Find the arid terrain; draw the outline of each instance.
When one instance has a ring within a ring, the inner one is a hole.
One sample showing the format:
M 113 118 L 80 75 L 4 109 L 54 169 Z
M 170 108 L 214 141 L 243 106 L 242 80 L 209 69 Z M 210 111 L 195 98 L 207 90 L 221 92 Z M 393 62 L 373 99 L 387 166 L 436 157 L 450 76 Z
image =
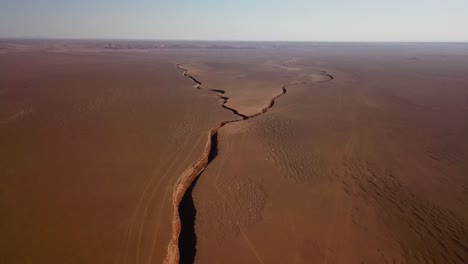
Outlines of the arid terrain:
M 468 259 L 468 44 L 325 43 L 107 41 L 28 40 L 0 40 L 0 263 L 116 263 L 120 264 L 171 263 L 466 263 Z

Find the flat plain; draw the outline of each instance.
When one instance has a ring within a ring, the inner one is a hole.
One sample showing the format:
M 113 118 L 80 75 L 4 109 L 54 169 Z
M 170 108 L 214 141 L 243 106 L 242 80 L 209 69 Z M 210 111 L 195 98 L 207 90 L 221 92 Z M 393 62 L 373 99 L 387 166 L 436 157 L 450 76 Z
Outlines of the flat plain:
M 0 45 L 0 219 L 0 263 L 367 263 L 467 263 L 468 253 L 468 45 L 431 43 L 297 43 L 105 41 L 41 41 L 1 40 Z

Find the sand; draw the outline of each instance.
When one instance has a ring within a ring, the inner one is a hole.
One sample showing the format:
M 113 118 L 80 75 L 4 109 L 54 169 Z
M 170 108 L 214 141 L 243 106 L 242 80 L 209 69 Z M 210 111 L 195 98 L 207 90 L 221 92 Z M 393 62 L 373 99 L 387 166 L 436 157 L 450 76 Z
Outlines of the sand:
M 33 42 L 11 40 L 1 43 L 0 66 L 0 168 L 1 179 L 0 260 L 6 263 L 297 263 L 463 263 L 467 261 L 468 231 L 468 138 L 468 77 L 468 46 L 462 44 L 204 43 L 189 43 L 78 41 Z
M 195 224 L 197 239 L 196 263 L 465 263 L 467 258 L 467 156 L 467 97 L 466 58 L 457 53 L 450 55 L 442 55 L 430 50 L 415 51 L 405 46 L 395 50 L 372 47 L 365 51 L 340 47 L 338 57 L 335 49 L 312 51 L 295 62 L 298 68 L 319 67 L 334 77 L 333 81 L 293 87 L 267 114 L 242 122 L 227 125 L 221 132 L 218 139 L 218 155 L 202 174 L 193 192 L 197 212 Z M 419 58 L 411 59 L 404 57 L 416 53 Z
M 204 95 L 191 89 L 191 82 L 182 76 L 176 66 L 160 58 L 135 55 L 77 55 L 35 52 L 3 54 L 0 60 L 0 126 L 1 152 L 0 172 L 1 178 L 0 263 L 163 263 L 172 231 L 172 201 L 173 187 L 184 170 L 197 160 L 203 151 L 206 141 L 205 132 L 220 119 L 230 118 L 232 114 L 219 108 L 217 99 L 208 93 Z

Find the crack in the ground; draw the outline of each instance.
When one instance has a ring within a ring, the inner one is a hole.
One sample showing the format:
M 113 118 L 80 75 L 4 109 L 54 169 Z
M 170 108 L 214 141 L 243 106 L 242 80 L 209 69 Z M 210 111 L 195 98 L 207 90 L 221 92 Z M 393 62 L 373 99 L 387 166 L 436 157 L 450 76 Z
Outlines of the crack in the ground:
M 216 157 L 218 153 L 218 132 L 220 128 L 229 123 L 242 121 L 259 116 L 265 113 L 274 106 L 276 99 L 287 93 L 287 87 L 294 85 L 308 84 L 305 82 L 294 82 L 281 86 L 281 92 L 270 99 L 270 103 L 258 113 L 248 116 L 241 113 L 236 109 L 226 106 L 229 98 L 224 95 L 226 91 L 217 89 L 206 89 L 218 93 L 221 102 L 221 106 L 242 118 L 238 119 L 222 121 L 219 125 L 211 129 L 208 133 L 208 139 L 202 157 L 191 167 L 186 170 L 178 180 L 175 187 L 173 197 L 174 214 L 172 223 L 173 227 L 172 237 L 168 247 L 168 251 L 164 263 L 168 264 L 185 263 L 194 263 L 196 252 L 196 236 L 194 228 L 195 223 L 196 209 L 193 201 L 192 192 L 199 178 L 204 170 Z M 176 67 L 183 71 L 183 75 L 189 78 L 195 83 L 194 88 L 199 89 L 203 89 L 200 82 L 194 77 L 188 74 L 188 70 L 177 64 Z M 313 69 L 323 75 L 329 77 L 323 82 L 332 80 L 335 78 L 324 71 Z

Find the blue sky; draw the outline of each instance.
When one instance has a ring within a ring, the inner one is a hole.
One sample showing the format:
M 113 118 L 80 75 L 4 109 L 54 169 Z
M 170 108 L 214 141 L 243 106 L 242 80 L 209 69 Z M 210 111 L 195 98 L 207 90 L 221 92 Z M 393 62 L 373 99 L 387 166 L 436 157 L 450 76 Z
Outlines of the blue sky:
M 314 0 L 239 0 L 235 1 L 211 0 L 190 1 L 186 0 L 132 0 L 74 0 L 0 0 L 0 37 L 46 37 L 69 38 L 121 38 L 154 39 L 223 40 L 319 41 L 468 41 L 468 0 L 322 0 L 318 1 Z

